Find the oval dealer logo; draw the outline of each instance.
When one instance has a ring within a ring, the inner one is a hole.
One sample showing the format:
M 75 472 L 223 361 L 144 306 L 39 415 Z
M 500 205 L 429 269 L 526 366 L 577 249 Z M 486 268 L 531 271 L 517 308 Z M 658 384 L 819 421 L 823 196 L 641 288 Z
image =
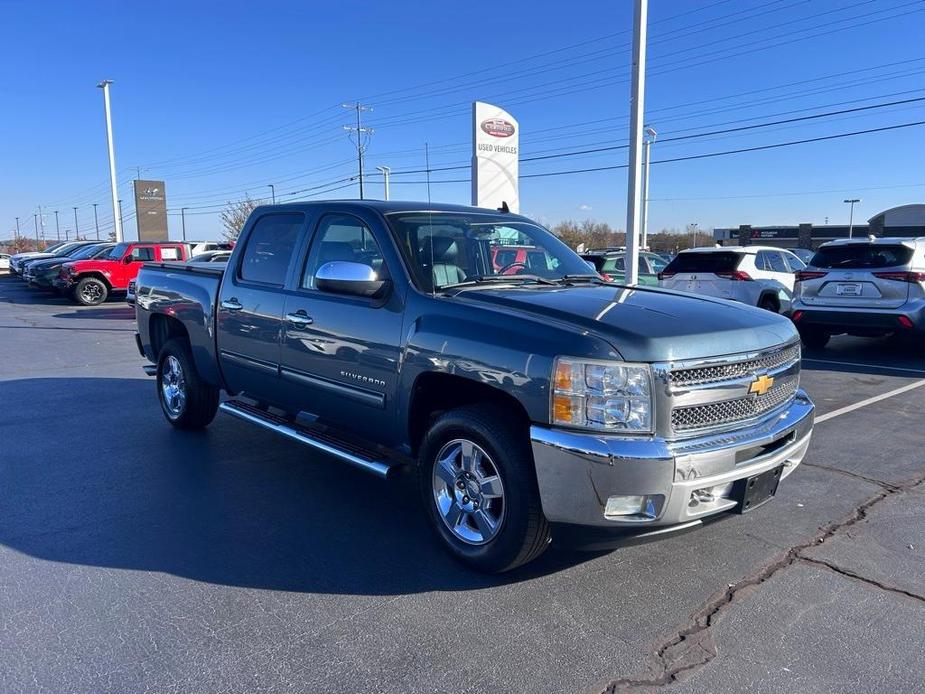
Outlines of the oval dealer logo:
M 515 132 L 515 126 L 511 123 L 503 119 L 497 118 L 483 120 L 480 126 L 483 131 L 491 136 L 504 138 L 512 136 Z

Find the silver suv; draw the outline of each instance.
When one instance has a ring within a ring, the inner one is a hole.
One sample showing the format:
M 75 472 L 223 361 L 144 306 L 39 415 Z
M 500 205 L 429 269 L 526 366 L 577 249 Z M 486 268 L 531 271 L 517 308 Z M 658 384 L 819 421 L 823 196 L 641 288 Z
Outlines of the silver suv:
M 915 335 L 925 333 L 925 238 L 870 238 L 834 241 L 821 246 L 807 268 L 796 274 L 792 319 L 797 326 L 807 347 L 823 348 L 834 333 L 873 337 L 894 333 Z

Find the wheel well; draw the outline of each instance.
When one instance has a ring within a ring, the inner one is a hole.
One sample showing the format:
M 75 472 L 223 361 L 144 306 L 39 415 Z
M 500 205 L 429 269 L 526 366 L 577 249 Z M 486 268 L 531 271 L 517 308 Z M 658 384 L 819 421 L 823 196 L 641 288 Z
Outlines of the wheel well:
M 758 302 L 759 306 L 767 300 L 770 300 L 777 308 L 778 313 L 781 307 L 780 300 L 778 296 L 776 291 L 764 291 L 760 296 Z
M 159 355 L 164 344 L 171 339 L 178 338 L 189 340 L 188 331 L 181 321 L 173 317 L 160 314 L 155 314 L 151 316 L 149 324 L 149 332 L 151 348 L 155 356 Z
M 523 406 L 515 397 L 500 389 L 462 377 L 444 373 L 425 373 L 418 377 L 412 390 L 411 403 L 409 409 L 409 440 L 413 454 L 416 455 L 427 431 L 435 419 L 442 413 L 460 406 L 476 404 L 491 404 L 504 408 L 505 412 L 509 412 L 512 421 L 528 435 L 530 421 L 527 413 Z
M 90 277 L 97 279 L 101 281 L 106 285 L 108 290 L 112 290 L 112 285 L 105 276 L 98 272 L 86 272 L 79 275 L 76 281 L 78 282 L 83 279 Z

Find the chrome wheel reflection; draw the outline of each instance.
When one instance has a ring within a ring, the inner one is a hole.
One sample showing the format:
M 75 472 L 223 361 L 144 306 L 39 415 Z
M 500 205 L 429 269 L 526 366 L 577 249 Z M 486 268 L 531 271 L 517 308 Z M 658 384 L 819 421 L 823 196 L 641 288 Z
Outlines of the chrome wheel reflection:
M 182 368 L 178 359 L 170 354 L 165 360 L 162 367 L 161 386 L 162 400 L 164 407 L 171 419 L 176 419 L 182 414 L 186 401 L 186 384 Z
M 499 471 L 487 453 L 474 442 L 464 439 L 454 439 L 443 446 L 439 452 L 433 468 L 433 494 L 437 509 L 447 527 L 455 537 L 468 544 L 479 545 L 490 542 L 498 533 L 504 520 L 505 507 L 504 490 Z

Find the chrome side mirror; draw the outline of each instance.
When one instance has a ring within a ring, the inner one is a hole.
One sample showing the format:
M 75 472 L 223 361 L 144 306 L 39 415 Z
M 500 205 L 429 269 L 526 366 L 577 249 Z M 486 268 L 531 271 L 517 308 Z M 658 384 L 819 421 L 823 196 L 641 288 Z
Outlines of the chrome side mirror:
M 374 297 L 382 294 L 387 288 L 389 281 L 384 279 L 380 279 L 373 268 L 365 264 L 345 261 L 332 261 L 321 266 L 315 274 L 314 283 L 316 288 L 322 291 L 333 293 L 367 297 Z

